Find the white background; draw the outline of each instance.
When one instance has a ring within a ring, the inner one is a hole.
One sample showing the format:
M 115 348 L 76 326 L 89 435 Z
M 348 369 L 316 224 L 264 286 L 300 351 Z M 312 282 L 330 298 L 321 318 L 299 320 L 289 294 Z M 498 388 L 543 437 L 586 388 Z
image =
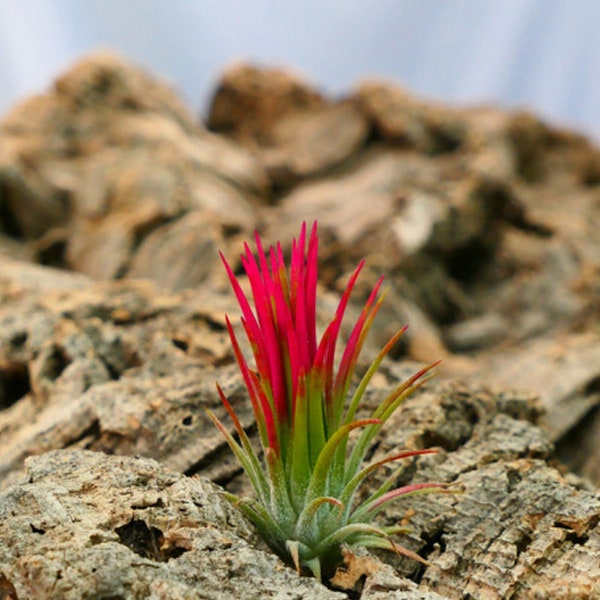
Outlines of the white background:
M 0 114 L 21 97 L 47 89 L 54 77 L 85 52 L 101 47 L 111 48 L 173 83 L 194 112 L 205 108 L 216 81 L 224 66 L 239 58 L 295 68 L 329 94 L 342 94 L 363 77 L 378 75 L 397 81 L 422 96 L 462 104 L 483 102 L 532 108 L 552 122 L 572 126 L 600 139 L 600 0 L 147 0 L 0 0 Z

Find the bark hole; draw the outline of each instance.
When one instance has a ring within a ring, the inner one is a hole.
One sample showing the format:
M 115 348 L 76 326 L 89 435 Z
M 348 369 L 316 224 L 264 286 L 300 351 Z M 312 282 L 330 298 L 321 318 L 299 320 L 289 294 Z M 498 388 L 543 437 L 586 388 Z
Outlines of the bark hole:
M 165 562 L 172 558 L 178 558 L 187 550 L 180 547 L 165 547 L 165 541 L 164 536 L 161 530 L 155 527 L 150 527 L 142 520 L 134 520 L 127 524 L 116 528 L 115 531 L 119 537 L 121 543 L 128 547 L 139 556 L 160 562 Z

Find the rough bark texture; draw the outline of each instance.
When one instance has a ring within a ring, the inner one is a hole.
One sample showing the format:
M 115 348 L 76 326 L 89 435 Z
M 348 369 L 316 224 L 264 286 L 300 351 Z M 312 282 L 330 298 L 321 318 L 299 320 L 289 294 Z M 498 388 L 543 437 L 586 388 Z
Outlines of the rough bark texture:
M 55 451 L 28 461 L 28 482 L 14 486 L 0 498 L 1 533 L 4 550 L 0 563 L 6 588 L 16 598 L 152 598 L 170 600 L 191 598 L 228 599 L 239 596 L 241 588 L 247 598 L 313 598 L 325 600 L 344 597 L 328 590 L 314 580 L 297 577 L 294 571 L 281 565 L 273 555 L 257 549 L 251 530 L 232 505 L 220 496 L 219 489 L 204 478 L 190 478 L 168 471 L 153 460 L 129 457 L 109 457 L 99 453 L 71 451 Z
M 465 492 L 455 496 L 430 495 L 416 502 L 398 503 L 384 515 L 390 522 L 408 518 L 415 527 L 416 547 L 432 564 L 419 577 L 421 586 L 448 597 L 499 598 L 586 598 L 600 596 L 600 499 L 595 489 L 584 481 L 560 472 L 553 463 L 553 447 L 546 435 L 528 420 L 538 415 L 539 406 L 531 399 L 504 392 L 470 391 L 461 386 L 452 386 L 446 390 L 429 392 L 426 397 L 412 399 L 387 426 L 376 455 L 401 447 L 440 445 L 445 455 L 417 463 L 417 470 L 401 476 L 399 481 L 440 479 L 458 483 Z M 410 575 L 400 564 L 398 571 Z
M 0 545 L 0 598 L 146 598 L 243 597 L 400 599 L 481 598 L 600 598 L 600 466 L 600 245 L 600 151 L 584 138 L 552 127 L 530 114 L 504 112 L 491 108 L 457 109 L 422 101 L 395 84 L 370 80 L 334 102 L 290 72 L 239 65 L 227 71 L 217 86 L 206 126 L 197 122 L 166 85 L 116 56 L 103 54 L 88 56 L 60 77 L 47 93 L 17 105 L 0 123 Z M 412 329 L 378 376 L 366 401 L 374 402 L 419 362 L 444 358 L 437 384 L 409 401 L 384 429 L 372 451 L 375 458 L 399 448 L 440 447 L 439 455 L 412 461 L 398 476 L 398 483 L 431 479 L 454 483 L 463 493 L 425 496 L 391 506 L 382 519 L 410 523 L 414 531 L 402 543 L 429 560 L 428 568 L 383 552 L 376 556 L 349 552 L 330 589 L 296 575 L 267 552 L 207 478 L 238 493 L 248 492 L 246 479 L 203 410 L 207 407 L 224 417 L 213 387 L 218 379 L 236 404 L 244 427 L 255 436 L 251 410 L 235 367 L 224 325 L 224 313 L 238 314 L 217 254 L 221 249 L 239 271 L 236 257 L 256 227 L 269 243 L 280 239 L 286 251 L 302 220 L 320 221 L 319 317 L 330 317 L 348 275 L 360 258 L 368 261 L 348 310 L 353 315 L 382 273 L 391 288 L 365 347 L 364 365 L 399 326 L 408 322 Z

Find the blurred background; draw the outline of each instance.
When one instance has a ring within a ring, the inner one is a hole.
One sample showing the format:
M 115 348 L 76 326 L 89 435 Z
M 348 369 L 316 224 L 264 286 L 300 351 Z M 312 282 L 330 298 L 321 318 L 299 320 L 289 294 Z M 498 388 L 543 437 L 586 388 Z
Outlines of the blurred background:
M 492 103 L 505 107 L 530 108 L 552 123 L 571 127 L 600 139 L 600 2 L 593 0 L 505 0 L 496 3 L 477 0 L 309 0 L 294 3 L 281 0 L 132 0 L 33 0 L 5 1 L 0 4 L 0 113 L 23 97 L 46 89 L 54 77 L 83 53 L 102 47 L 113 49 L 170 81 L 194 110 L 205 108 L 222 67 L 238 59 L 250 59 L 262 64 L 296 68 L 329 95 L 342 94 L 362 78 L 379 75 L 394 80 L 422 96 L 460 104 Z

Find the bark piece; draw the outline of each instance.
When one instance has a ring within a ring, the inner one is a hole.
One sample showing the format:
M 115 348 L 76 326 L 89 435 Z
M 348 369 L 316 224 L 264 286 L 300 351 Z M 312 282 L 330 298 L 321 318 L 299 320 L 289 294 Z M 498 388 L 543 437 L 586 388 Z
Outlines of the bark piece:
M 328 103 L 306 83 L 290 74 L 277 69 L 261 69 L 248 65 L 240 65 L 230 69 L 224 74 L 213 99 L 208 120 L 209 127 L 230 136 L 253 149 L 275 185 L 279 187 L 288 187 L 305 178 L 325 174 L 351 158 L 364 142 L 369 132 L 367 120 L 353 102 Z
M 309 111 L 324 106 L 326 102 L 323 97 L 299 77 L 283 69 L 263 69 L 249 64 L 238 64 L 227 69 L 221 77 L 211 103 L 207 125 L 212 129 L 229 135 L 243 141 L 255 140 L 259 143 L 270 135 L 272 129 L 282 116 L 292 112 Z
M 517 388 L 535 390 L 539 393 L 545 407 L 544 427 L 552 440 L 558 440 L 576 425 L 599 402 L 594 386 L 600 377 L 600 340 L 595 333 L 590 332 L 577 335 L 543 338 L 524 344 L 522 348 L 505 353 L 498 353 L 490 359 L 485 369 L 485 377 L 498 384 Z
M 356 553 L 349 551 L 344 554 L 344 564 L 337 571 L 331 583 L 334 588 L 343 591 L 348 592 L 351 597 L 356 596 L 363 600 L 384 600 L 388 598 L 395 600 L 444 600 L 448 597 L 438 595 L 434 592 L 426 591 L 421 588 L 414 582 L 404 577 L 399 576 L 391 566 L 360 550 Z
M 360 85 L 354 95 L 357 103 L 373 122 L 376 129 L 382 137 L 396 144 L 402 144 L 432 154 L 456 151 L 463 142 L 467 127 L 459 112 L 443 106 L 417 100 L 410 94 L 398 86 L 370 80 Z
M 213 384 L 219 375 L 232 397 L 241 389 L 239 381 L 233 383 L 225 368 L 214 372 L 214 364 L 227 360 L 229 346 L 223 320 L 224 312 L 236 313 L 230 301 L 206 292 L 180 296 L 161 295 L 149 284 L 140 282 L 111 286 L 90 284 L 57 291 L 44 282 L 54 270 L 30 266 L 43 273 L 41 286 L 35 281 L 23 283 L 21 277 L 5 286 L 11 293 L 5 296 L 0 312 L 0 416 L 0 486 L 4 487 L 18 477 L 25 457 L 51 449 L 72 446 L 102 449 L 110 452 L 143 454 L 160 458 L 168 464 L 170 455 L 178 469 L 194 471 L 223 445 L 218 433 L 205 415 L 202 406 L 211 406 L 223 416 Z M 55 286 L 69 281 L 67 275 L 59 272 Z M 249 426 L 250 413 L 242 411 L 242 421 Z M 217 476 L 238 468 L 227 464 Z M 190 441 L 183 448 L 178 440 L 181 435 Z M 75 275 L 78 284 L 84 279 Z
M 0 186 L 2 193 L 0 212 L 0 230 L 15 238 L 34 241 L 33 255 L 39 260 L 85 272 L 97 278 L 120 278 L 126 273 L 130 262 L 145 237 L 157 228 L 189 212 L 211 213 L 213 223 L 230 231 L 253 230 L 255 222 L 254 204 L 268 189 L 269 182 L 259 163 L 245 150 L 222 137 L 205 131 L 192 117 L 168 87 L 146 73 L 110 53 L 97 53 L 83 59 L 58 78 L 50 92 L 16 106 L 0 124 Z M 190 255 L 177 257 L 191 278 Z M 195 286 L 201 281 L 194 279 L 188 283 Z
M 600 484 L 600 463 L 597 450 L 600 446 L 600 394 L 597 390 L 597 380 L 590 384 L 581 395 L 592 397 L 585 399 L 585 403 L 593 406 L 574 427 L 557 441 L 557 453 L 561 460 L 574 472 L 579 474 L 595 484 Z
M 151 280 L 162 286 L 176 291 L 195 286 L 209 279 L 221 264 L 218 258 L 219 248 L 223 246 L 223 242 L 219 227 L 204 214 L 198 211 L 193 211 L 174 222 L 166 224 L 147 235 L 132 259 L 127 270 L 127 278 L 143 278 Z
M 0 559 L 5 588 L 14 589 L 18 598 L 43 598 L 70 599 L 107 597 L 180 599 L 187 598 L 226 599 L 242 594 L 248 598 L 312 598 L 325 600 L 346 597 L 329 590 L 312 579 L 298 577 L 294 571 L 283 566 L 273 555 L 256 549 L 254 535 L 237 510 L 221 496 L 218 488 L 203 478 L 188 478 L 165 469 L 153 460 L 127 457 L 110 457 L 100 453 L 73 451 L 55 451 L 28 461 L 28 479 L 0 495 L 0 542 L 6 550 Z
M 406 522 L 414 531 L 400 543 L 419 552 L 432 564 L 419 577 L 421 588 L 452 598 L 465 596 L 492 598 L 555 598 L 557 580 L 568 581 L 572 588 L 593 597 L 599 592 L 600 564 L 600 502 L 595 489 L 587 487 L 581 479 L 568 481 L 550 464 L 554 447 L 541 430 L 517 415 L 533 417 L 540 412 L 530 397 L 477 391 L 454 385 L 437 394 L 411 398 L 384 428 L 383 440 L 374 457 L 379 458 L 400 447 L 416 448 L 437 445 L 443 449 L 442 456 L 422 458 L 406 466 L 396 482 L 441 480 L 452 482 L 463 490 L 458 494 L 433 494 L 401 500 L 386 509 L 383 518 L 386 523 Z M 415 567 L 403 559 L 393 562 L 402 574 Z M 383 480 L 384 472 L 376 478 Z
M 340 103 L 306 113 L 292 114 L 283 118 L 273 129 L 268 142 L 259 148 L 258 155 L 272 181 L 279 186 L 289 186 L 305 178 L 326 174 L 345 161 L 349 160 L 359 149 L 364 142 L 369 132 L 366 120 L 352 103 Z
M 546 411 L 541 423 L 557 446 L 557 454 L 571 470 L 587 477 L 597 485 L 600 481 L 598 441 L 600 433 L 600 422 L 598 418 L 598 408 L 600 404 L 598 385 L 600 378 L 600 338 L 597 331 L 591 330 L 585 332 L 556 336 L 541 336 L 537 339 L 527 341 L 517 348 L 512 348 L 488 354 L 481 360 L 477 378 L 481 380 L 515 388 L 527 389 L 538 394 Z

